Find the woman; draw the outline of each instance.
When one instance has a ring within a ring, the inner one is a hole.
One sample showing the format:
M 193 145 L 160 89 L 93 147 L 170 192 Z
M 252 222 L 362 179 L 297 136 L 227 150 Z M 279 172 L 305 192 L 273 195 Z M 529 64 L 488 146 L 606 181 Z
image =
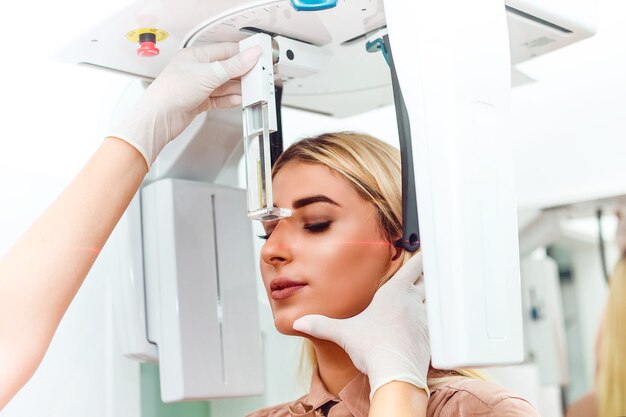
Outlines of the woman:
M 142 99 L 115 132 L 104 140 L 100 147 L 73 181 L 0 260 L 0 410 L 33 375 L 41 361 L 60 321 L 113 229 L 137 191 L 151 165 L 166 144 L 177 137 L 200 112 L 219 107 L 235 107 L 241 104 L 239 77 L 251 69 L 257 61 L 261 51 L 253 48 L 240 53 L 236 43 L 225 43 L 185 49 L 179 53 L 151 85 Z M 354 351 L 355 363 L 366 363 L 365 372 L 386 383 L 375 392 L 369 412 L 369 417 L 380 417 L 392 414 L 397 417 L 425 416 L 427 394 L 422 388 L 406 382 L 404 376 L 376 361 L 380 355 Z M 421 264 L 416 264 L 396 285 L 388 286 L 387 296 L 403 297 L 421 273 Z M 428 340 L 409 326 L 401 330 L 403 338 L 419 341 L 422 351 L 427 350 Z M 408 313 L 423 322 L 423 304 L 418 302 L 408 305 Z M 385 349 L 389 363 L 402 363 L 397 350 Z M 358 335 L 348 329 L 344 347 L 349 351 Z M 375 302 L 364 311 L 381 318 Z M 372 322 L 370 330 L 384 332 L 385 323 L 377 324 Z M 394 310 L 394 304 L 383 303 L 385 310 Z
M 624 324 L 626 316 L 626 218 L 623 211 L 618 211 L 619 219 L 616 238 L 616 242 L 621 255 L 610 279 L 608 297 L 603 317 L 596 342 L 596 378 L 594 390 L 573 403 L 567 411 L 567 417 L 610 417 L 626 415 L 626 328 Z
M 389 284 L 396 285 L 396 277 L 390 283 L 384 284 L 412 255 L 392 245 L 401 235 L 401 171 L 399 151 L 368 135 L 343 132 L 326 134 L 295 143 L 280 156 L 273 167 L 273 193 L 276 206 L 292 208 L 292 217 L 264 224 L 267 239 L 261 251 L 261 271 L 277 329 L 285 335 L 305 336 L 310 342 L 315 366 L 309 394 L 293 402 L 271 407 L 252 413 L 249 417 L 327 416 L 367 416 L 369 408 L 369 397 L 388 379 L 373 372 L 361 373 L 368 367 L 357 359 L 358 352 L 370 350 L 384 351 L 389 338 L 392 349 L 402 349 L 403 362 L 387 360 L 383 352 L 379 360 L 381 373 L 398 366 L 397 375 L 407 374 L 407 379 L 395 378 L 423 388 L 428 371 L 428 416 L 531 416 L 538 415 L 535 409 L 523 399 L 495 385 L 475 378 L 477 374 L 467 371 L 442 371 L 428 368 L 429 357 L 425 316 L 414 318 L 405 314 L 420 296 L 386 298 L 386 306 L 407 302 L 387 316 L 384 335 L 377 334 L 371 326 L 377 318 L 361 313 L 377 303 Z M 406 325 L 421 328 L 425 336 L 420 339 L 394 340 L 394 335 Z M 358 333 L 360 341 L 355 341 L 344 351 L 345 333 Z M 382 307 L 377 314 L 386 315 Z

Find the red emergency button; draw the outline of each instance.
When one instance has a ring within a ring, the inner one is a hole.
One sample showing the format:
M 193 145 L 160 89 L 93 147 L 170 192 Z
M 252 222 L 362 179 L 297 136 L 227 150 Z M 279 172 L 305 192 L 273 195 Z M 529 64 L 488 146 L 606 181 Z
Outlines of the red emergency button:
M 154 56 L 159 55 L 160 51 L 156 46 L 156 35 L 153 33 L 141 33 L 139 36 L 139 40 L 140 46 L 137 50 L 137 55 L 143 57 L 150 57 Z
M 168 33 L 163 30 L 155 28 L 140 28 L 129 32 L 125 35 L 127 39 L 135 44 L 139 43 L 140 47 L 136 51 L 137 55 L 141 57 L 152 57 L 160 55 L 160 51 L 156 46 L 157 42 L 162 42 L 169 37 Z

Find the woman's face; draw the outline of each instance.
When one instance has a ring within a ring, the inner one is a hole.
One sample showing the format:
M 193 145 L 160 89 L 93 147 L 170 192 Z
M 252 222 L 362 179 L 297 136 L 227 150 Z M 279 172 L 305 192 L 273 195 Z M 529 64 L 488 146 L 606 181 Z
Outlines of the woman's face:
M 398 251 L 383 238 L 378 223 L 377 209 L 361 198 L 346 179 L 326 166 L 293 161 L 286 164 L 272 179 L 275 206 L 292 209 L 292 216 L 281 220 L 264 223 L 265 232 L 269 236 L 261 251 L 260 265 L 264 284 L 273 312 L 276 328 L 283 334 L 303 335 L 292 328 L 293 321 L 307 314 L 320 314 L 334 318 L 349 318 L 363 311 L 371 302 L 381 277 L 397 262 L 391 260 Z

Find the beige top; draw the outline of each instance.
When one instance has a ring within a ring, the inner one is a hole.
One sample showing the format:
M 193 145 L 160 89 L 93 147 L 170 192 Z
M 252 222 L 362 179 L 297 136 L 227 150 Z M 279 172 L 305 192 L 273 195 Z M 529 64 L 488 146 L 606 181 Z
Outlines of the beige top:
M 566 417 L 597 417 L 599 412 L 598 407 L 598 400 L 597 396 L 595 392 L 592 392 L 585 395 L 581 398 L 576 401 L 568 408 L 566 413 Z
M 432 388 L 427 410 L 427 417 L 466 417 L 470 416 L 527 417 L 539 417 L 537 410 L 521 397 L 493 383 L 469 378 L 460 378 Z M 265 408 L 249 414 L 248 417 L 367 417 L 369 409 L 369 382 L 366 375 L 360 374 L 353 378 L 341 391 L 337 397 L 328 393 L 316 370 L 313 375 L 309 394 L 291 402 Z

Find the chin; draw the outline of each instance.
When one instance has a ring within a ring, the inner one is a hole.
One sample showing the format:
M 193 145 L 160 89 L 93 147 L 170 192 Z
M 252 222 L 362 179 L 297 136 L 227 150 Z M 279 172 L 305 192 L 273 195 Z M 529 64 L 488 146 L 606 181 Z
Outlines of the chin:
M 280 314 L 275 315 L 274 322 L 276 328 L 279 333 L 286 335 L 291 335 L 293 336 L 298 335 L 302 334 L 293 329 L 293 322 L 298 318 L 305 314 L 296 315 L 288 314 Z

